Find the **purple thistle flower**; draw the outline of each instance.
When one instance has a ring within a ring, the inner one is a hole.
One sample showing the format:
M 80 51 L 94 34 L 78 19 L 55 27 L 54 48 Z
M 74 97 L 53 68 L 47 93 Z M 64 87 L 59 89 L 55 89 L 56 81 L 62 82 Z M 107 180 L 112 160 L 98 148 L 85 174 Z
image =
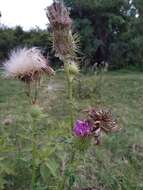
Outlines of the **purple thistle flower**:
M 73 130 L 75 135 L 79 137 L 83 137 L 88 136 L 91 134 L 91 130 L 92 128 L 90 123 L 86 120 L 77 120 L 76 122 Z

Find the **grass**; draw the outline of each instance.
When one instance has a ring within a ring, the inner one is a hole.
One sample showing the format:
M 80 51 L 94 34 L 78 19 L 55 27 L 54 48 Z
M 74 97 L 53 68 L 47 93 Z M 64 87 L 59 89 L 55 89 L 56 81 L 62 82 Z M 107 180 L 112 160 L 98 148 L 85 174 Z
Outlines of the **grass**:
M 116 117 L 121 128 L 120 132 L 108 136 L 104 136 L 102 146 L 97 147 L 93 144 L 89 149 L 85 156 L 79 155 L 81 158 L 81 163 L 76 173 L 82 177 L 77 181 L 79 187 L 96 187 L 102 190 L 143 190 L 143 125 L 142 127 L 143 120 L 143 75 L 139 72 L 121 72 L 111 72 L 104 74 L 101 81 L 99 77 L 92 74 L 81 75 L 78 81 L 75 81 L 74 90 L 76 117 L 81 116 L 81 110 L 94 105 L 111 108 Z M 24 89 L 20 82 L 8 80 L 6 80 L 1 77 L 0 84 L 0 132 L 2 137 L 1 139 L 0 158 L 4 157 L 7 167 L 13 161 L 14 165 L 10 166 L 14 168 L 14 172 L 9 171 L 1 174 L 5 177 L 1 178 L 9 182 L 3 182 L 6 190 L 26 190 L 29 182 L 30 170 L 27 164 L 31 158 L 29 152 L 30 152 L 29 143 L 31 143 L 29 136 L 31 129 L 29 125 L 29 110 L 30 106 L 27 98 L 24 93 Z M 56 154 L 63 160 L 65 155 L 65 146 L 59 148 L 55 145 L 64 139 L 62 138 L 68 139 L 69 130 L 68 125 L 69 121 L 67 99 L 64 86 L 66 81 L 62 74 L 59 74 L 49 81 L 47 80 L 44 82 L 39 94 L 40 104 L 44 109 L 46 116 L 39 124 L 38 129 L 38 139 L 40 150 L 43 157 L 46 146 L 47 147 L 54 146 Z M 15 159 L 19 155 L 19 151 L 22 156 L 23 160 L 20 164 L 16 163 Z M 45 181 L 51 178 L 46 176 Z M 45 189 L 40 186 L 38 190 Z M 19 172 L 19 168 L 22 168 L 22 172 Z M 49 153 L 46 153 L 45 159 Z M 49 83 L 51 87 L 47 87 Z M 49 185 L 53 185 L 50 181 Z

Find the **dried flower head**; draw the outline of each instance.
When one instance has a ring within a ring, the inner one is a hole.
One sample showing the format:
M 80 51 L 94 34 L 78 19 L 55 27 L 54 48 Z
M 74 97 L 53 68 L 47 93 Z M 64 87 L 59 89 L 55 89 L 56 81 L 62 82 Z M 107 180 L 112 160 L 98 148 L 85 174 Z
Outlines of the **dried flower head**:
M 69 16 L 69 12 L 66 8 L 63 3 L 56 1 L 54 1 L 54 2 L 51 6 L 47 7 L 46 12 L 48 18 L 50 22 L 53 32 L 53 48 L 57 56 L 61 58 L 62 56 L 73 55 L 75 51 L 76 47 L 73 35 L 72 34 L 71 28 L 72 26 L 72 21 L 70 17 Z
M 114 118 L 113 117 L 112 113 L 108 110 L 104 109 L 106 110 L 96 108 L 92 107 L 94 108 L 91 108 L 87 110 L 84 111 L 87 113 L 87 119 L 92 125 L 92 133 L 94 136 L 96 140 L 96 143 L 99 144 L 100 142 L 101 134 L 102 132 L 107 133 L 109 133 L 114 132 L 118 130 L 118 126 Z
M 58 28 L 59 26 L 65 28 L 71 28 L 72 25 L 72 21 L 70 17 L 69 18 L 69 13 L 67 9 L 66 8 L 63 3 L 57 1 L 53 1 L 55 2 L 50 6 L 47 9 L 47 13 L 46 13 L 48 18 L 49 18 L 50 23 L 53 28 Z
M 92 121 L 92 123 L 94 127 L 94 128 L 98 128 L 100 127 L 102 131 L 105 131 L 103 132 L 108 133 L 114 131 L 118 128 L 117 125 L 117 124 L 110 110 L 103 109 L 94 108 L 94 107 L 87 110 L 84 111 L 87 113 L 88 121 L 89 119 L 91 123 Z
M 4 65 L 5 73 L 6 77 L 10 77 L 17 78 L 25 82 L 29 82 L 33 80 L 39 79 L 42 73 L 47 73 L 48 75 L 52 75 L 54 74 L 54 70 L 48 65 L 48 61 L 45 58 L 41 53 L 40 49 L 34 47 L 29 49 L 27 48 L 23 48 L 15 50 L 11 52 L 9 60 L 4 63 Z

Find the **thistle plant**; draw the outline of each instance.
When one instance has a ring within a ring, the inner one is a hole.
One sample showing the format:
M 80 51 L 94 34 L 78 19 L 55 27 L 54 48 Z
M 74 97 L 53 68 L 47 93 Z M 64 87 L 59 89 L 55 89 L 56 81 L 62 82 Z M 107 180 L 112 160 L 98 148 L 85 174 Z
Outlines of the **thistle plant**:
M 68 89 L 68 93 L 70 108 L 71 124 L 71 128 L 73 127 L 74 119 L 74 114 L 73 101 L 72 86 L 73 80 L 78 73 L 79 73 L 79 69 L 77 63 L 74 62 L 76 55 L 77 47 L 75 38 L 73 34 L 72 33 L 72 21 L 69 15 L 69 11 L 66 8 L 62 2 L 58 1 L 54 1 L 54 3 L 49 7 L 47 7 L 46 12 L 48 18 L 50 22 L 51 27 L 53 32 L 52 39 L 53 37 L 53 49 L 55 53 L 56 56 L 60 58 L 59 59 L 63 61 L 64 65 L 64 69 L 67 77 Z
M 110 110 L 98 108 L 92 107 L 84 111 L 86 114 L 83 120 L 77 120 L 73 129 L 75 136 L 77 136 L 79 138 L 93 137 L 95 141 L 96 145 L 98 145 L 101 143 L 101 139 L 102 133 L 106 133 L 107 134 L 118 131 L 119 129 L 119 128 L 116 121 L 113 116 Z
M 67 80 L 67 87 L 68 95 L 70 110 L 70 114 L 71 130 L 72 130 L 74 123 L 74 110 L 73 89 L 73 81 L 78 73 L 79 73 L 79 69 L 77 63 L 75 62 L 76 58 L 77 45 L 77 41 L 75 37 L 72 33 L 72 21 L 69 15 L 69 12 L 62 2 L 57 1 L 53 1 L 55 2 L 49 7 L 47 7 L 47 16 L 50 22 L 51 27 L 53 32 L 52 39 L 53 37 L 53 49 L 55 53 L 55 55 L 60 58 L 59 59 L 63 61 L 64 65 L 64 69 L 66 74 Z M 62 181 L 59 185 L 58 190 L 63 190 L 65 187 L 66 182 L 67 178 L 66 174 L 65 174 Z M 70 158 L 67 167 L 71 167 L 70 166 L 74 160 L 75 156 L 75 152 L 74 149 L 72 149 Z
M 10 78 L 14 78 L 19 80 L 25 83 L 28 90 L 27 94 L 30 100 L 31 106 L 29 114 L 30 114 L 31 118 L 31 124 L 32 122 L 31 131 L 32 152 L 32 172 L 31 183 L 31 187 L 33 190 L 35 189 L 36 175 L 36 164 L 37 150 L 36 133 L 37 121 L 41 118 L 42 114 L 42 110 L 38 104 L 37 105 L 38 93 L 38 89 L 40 85 L 40 81 L 44 73 L 50 76 L 54 74 L 54 70 L 49 66 L 48 61 L 42 54 L 40 49 L 39 49 L 35 47 L 29 49 L 27 48 L 18 49 L 11 52 L 9 59 L 4 63 L 5 77 Z M 34 95 L 33 96 L 32 91 L 34 91 Z
M 35 104 L 37 100 L 38 94 L 38 86 L 39 88 L 41 78 L 43 74 L 46 74 L 50 76 L 54 74 L 54 70 L 49 66 L 48 61 L 42 54 L 40 49 L 39 49 L 35 47 L 29 49 L 27 48 L 23 48 L 17 49 L 12 51 L 8 60 L 4 63 L 5 77 L 8 78 L 14 78 L 19 80 L 25 83 L 28 90 L 27 93 L 30 99 L 32 104 Z M 34 91 L 34 95 L 32 95 L 32 88 Z
M 79 70 L 77 63 L 75 62 L 77 49 L 76 41 L 72 32 L 72 21 L 69 15 L 68 11 L 62 2 L 58 1 L 54 1 L 54 2 L 51 6 L 47 8 L 47 16 L 50 22 L 51 27 L 53 32 L 53 49 L 56 55 L 59 59 L 63 61 L 64 65 L 64 69 L 67 77 L 68 89 L 68 94 L 70 106 L 71 124 L 72 132 L 76 138 L 73 137 L 73 143 L 71 149 L 71 153 L 69 161 L 67 164 L 66 172 L 68 170 L 75 160 L 76 151 L 85 151 L 90 144 L 90 140 L 94 138 L 96 144 L 100 144 L 102 132 L 109 133 L 113 131 L 116 131 L 118 127 L 112 116 L 111 112 L 104 109 L 100 109 L 92 108 L 85 110 L 87 116 L 81 120 L 77 120 L 74 126 L 74 119 L 73 94 L 72 89 L 73 81 L 78 74 Z M 58 187 L 58 190 L 64 190 L 66 185 L 67 176 L 65 174 L 62 181 Z M 67 188 L 72 189 L 72 185 Z
M 55 52 L 56 56 L 63 60 L 69 56 L 73 55 L 75 50 L 75 44 L 71 29 L 72 25 L 72 21 L 70 17 L 69 18 L 69 13 L 64 4 L 58 1 L 54 1 L 54 3 L 49 7 L 47 7 L 47 9 L 46 13 L 53 31 L 53 48 Z
M 64 163 L 64 168 L 61 173 L 62 173 L 62 177 L 54 187 L 55 189 L 57 184 L 57 190 L 64 190 L 66 189 L 71 190 L 74 184 L 74 174 L 77 166 L 78 165 L 74 163 L 79 159 L 75 157 L 77 152 L 86 152 L 93 139 L 94 144 L 99 145 L 101 142 L 102 133 L 109 133 L 114 132 L 118 130 L 118 126 L 110 111 L 109 110 L 92 107 L 88 109 L 84 110 L 84 117 L 75 121 L 74 114 L 73 84 L 74 80 L 79 73 L 79 68 L 77 62 L 76 53 L 78 49 L 77 40 L 77 36 L 72 34 L 72 21 L 69 15 L 69 12 L 64 5 L 64 4 L 57 0 L 51 6 L 47 8 L 47 16 L 50 22 L 51 27 L 53 32 L 53 50 L 55 51 L 55 55 L 64 62 L 64 69 L 67 79 L 67 86 L 68 96 L 70 111 L 70 118 L 71 128 L 70 135 L 71 139 L 69 145 L 70 155 Z M 17 79 L 21 81 L 26 85 L 27 89 L 27 96 L 29 97 L 31 105 L 29 112 L 30 117 L 31 121 L 31 134 L 32 150 L 31 152 L 32 156 L 32 160 L 31 164 L 32 168 L 31 185 L 31 189 L 34 190 L 36 189 L 36 178 L 37 164 L 36 162 L 38 150 L 37 145 L 37 123 L 43 115 L 42 108 L 38 104 L 38 93 L 41 79 L 44 74 L 50 76 L 54 75 L 54 70 L 49 66 L 48 61 L 42 54 L 40 49 L 34 47 L 29 49 L 27 48 L 21 48 L 13 51 L 10 55 L 9 60 L 4 63 L 5 75 L 8 78 L 12 78 Z M 68 185 L 67 186 L 67 181 L 70 181 Z M 54 173 L 54 178 L 56 172 L 52 172 Z M 71 167 L 73 168 L 71 173 Z

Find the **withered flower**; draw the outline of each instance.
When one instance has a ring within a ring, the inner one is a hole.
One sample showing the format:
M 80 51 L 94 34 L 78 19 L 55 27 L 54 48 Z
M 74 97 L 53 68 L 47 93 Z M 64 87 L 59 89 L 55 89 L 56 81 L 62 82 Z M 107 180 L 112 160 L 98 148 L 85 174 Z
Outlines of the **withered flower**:
M 73 130 L 75 135 L 81 138 L 92 137 L 94 137 L 95 140 L 97 145 L 100 144 L 101 140 L 102 131 L 103 132 L 107 134 L 113 132 L 115 132 L 119 130 L 117 123 L 113 117 L 113 116 L 109 110 L 108 110 L 93 107 L 83 111 L 87 114 L 86 115 L 83 120 L 77 120 L 76 122 Z
M 109 133 L 114 132 L 118 130 L 118 126 L 111 112 L 111 111 L 105 109 L 93 108 L 95 107 L 91 108 L 90 108 L 86 110 L 84 110 L 87 114 L 87 120 L 91 123 L 92 127 L 92 133 L 94 136 L 96 140 L 97 145 L 98 144 L 100 143 L 101 133 L 103 132 L 108 134 Z
M 9 60 L 4 63 L 5 76 L 9 78 L 18 78 L 18 79 L 27 83 L 28 83 L 35 80 L 39 80 L 42 74 L 45 73 L 49 75 L 53 75 L 54 74 L 54 70 L 48 65 L 48 60 L 42 55 L 41 50 L 35 47 L 29 49 L 27 48 L 22 48 L 12 51 L 10 55 Z
M 48 61 L 42 54 L 40 49 L 39 49 L 35 47 L 29 49 L 27 48 L 20 48 L 11 52 L 9 59 L 9 60 L 4 63 L 5 76 L 8 78 L 16 78 L 24 82 L 25 82 L 26 86 L 28 91 L 26 93 L 29 98 L 30 98 L 32 103 L 35 104 L 37 100 L 38 92 L 38 88 L 40 85 L 40 81 L 41 77 L 43 74 L 47 74 L 50 76 L 54 74 L 54 70 L 49 66 Z M 34 94 L 33 96 L 32 89 L 34 89 Z M 32 88 L 33 84 L 35 86 Z
M 67 9 L 66 8 L 63 3 L 57 1 L 53 1 L 55 2 L 50 6 L 47 9 L 47 17 L 48 17 L 51 24 L 53 28 L 58 28 L 60 26 L 64 28 L 68 28 L 70 29 L 72 25 L 72 21 L 70 17 L 69 18 L 69 13 Z
M 46 12 L 48 18 L 50 22 L 53 32 L 53 48 L 57 56 L 61 58 L 64 56 L 69 56 L 74 54 L 76 47 L 74 39 L 71 28 L 72 28 L 72 21 L 70 17 L 69 16 L 69 12 L 64 5 L 64 4 L 58 1 L 54 1 L 54 2 L 51 6 L 47 7 Z

